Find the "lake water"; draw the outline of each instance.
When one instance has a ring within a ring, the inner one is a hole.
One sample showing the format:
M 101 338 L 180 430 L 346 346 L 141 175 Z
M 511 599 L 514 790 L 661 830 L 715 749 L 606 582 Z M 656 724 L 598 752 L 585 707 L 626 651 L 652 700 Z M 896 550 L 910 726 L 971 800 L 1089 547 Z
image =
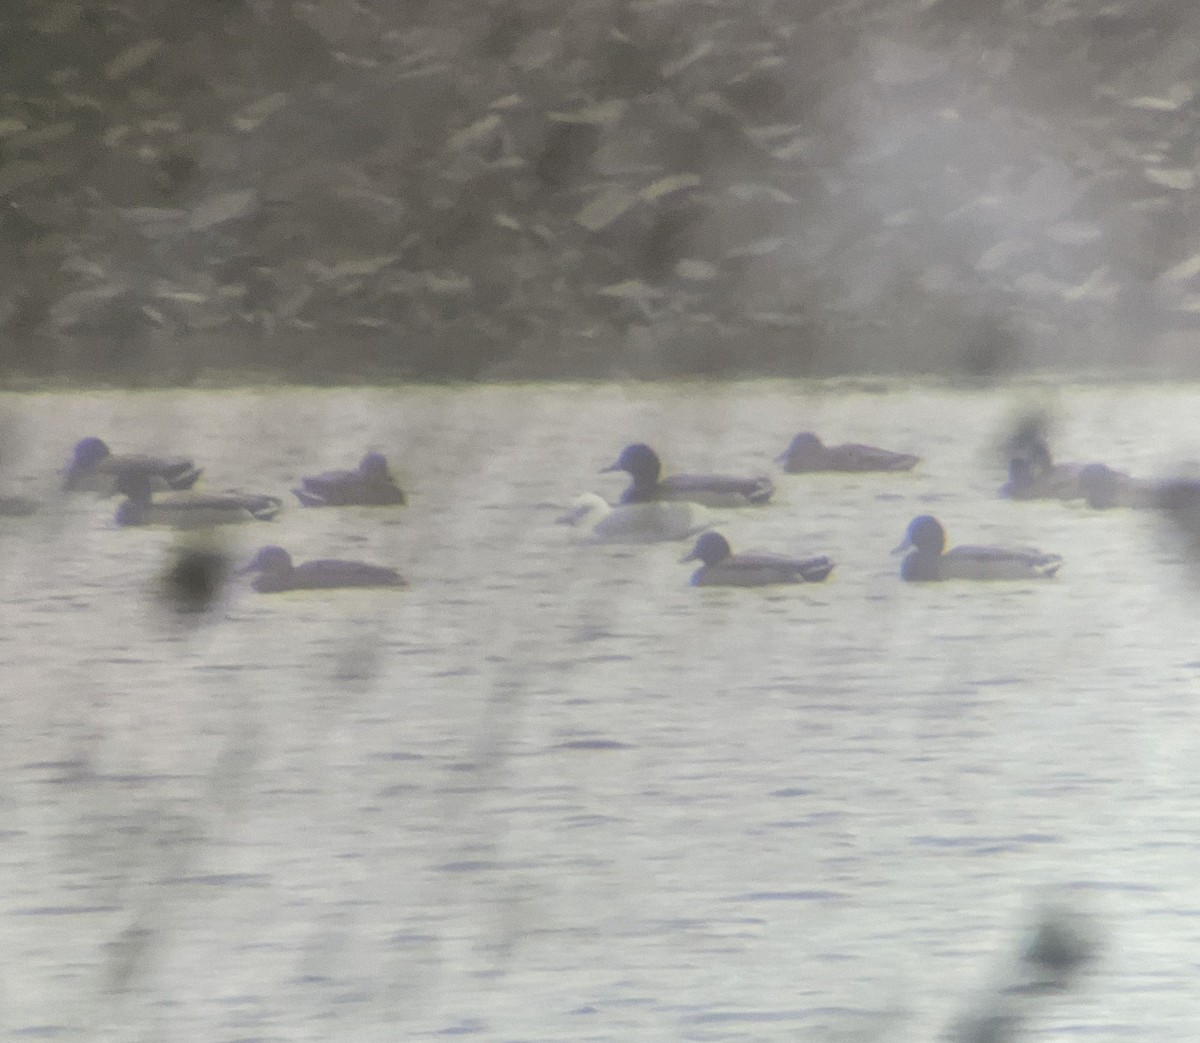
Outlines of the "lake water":
M 1 490 L 47 498 L 50 516 L 1 520 L 0 867 L 6 957 L 0 983 L 0 1032 L 10 1039 L 388 1041 L 463 1035 L 492 1040 L 928 1040 L 999 976 L 1042 902 L 1081 910 L 1103 940 L 1100 958 L 1075 990 L 1040 1005 L 1033 1037 L 1195 1041 L 1200 1029 L 1195 983 L 1200 937 L 1200 746 L 1195 575 L 1149 515 L 1000 500 L 996 442 L 1021 408 L 1053 409 L 1057 454 L 1155 475 L 1200 458 L 1200 386 L 1032 386 L 983 392 L 905 385 L 775 384 L 12 395 L 0 400 L 6 428 Z M 277 521 L 222 533 L 234 555 L 279 542 L 298 559 L 343 555 L 400 567 L 407 590 L 262 596 L 236 583 L 207 617 L 173 618 L 153 595 L 166 556 L 185 538 L 165 530 L 117 530 L 111 500 L 55 498 L 56 471 L 83 434 L 102 434 L 116 449 L 187 451 L 205 466 L 206 486 L 285 494 L 298 475 L 353 464 L 368 447 L 386 452 L 411 500 L 398 511 L 288 509 Z M 724 516 L 734 547 L 831 554 L 838 566 L 827 584 L 767 590 L 691 589 L 682 545 L 580 547 L 553 518 L 580 491 L 618 496 L 624 476 L 596 474 L 633 440 L 654 443 L 669 470 L 774 472 L 779 492 L 768 507 Z M 913 514 L 939 514 L 954 541 L 1030 543 L 1067 558 L 1053 584 L 904 586 L 890 553 Z M 922 453 L 926 462 L 910 475 L 786 476 L 771 463 L 795 431 Z

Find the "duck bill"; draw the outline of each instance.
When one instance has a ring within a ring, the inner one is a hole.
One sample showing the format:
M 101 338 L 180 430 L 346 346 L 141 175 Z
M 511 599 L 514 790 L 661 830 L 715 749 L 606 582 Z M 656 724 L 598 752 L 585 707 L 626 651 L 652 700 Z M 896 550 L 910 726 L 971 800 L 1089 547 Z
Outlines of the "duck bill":
M 598 473 L 602 474 L 616 472 L 622 470 L 618 463 L 614 463 L 601 469 Z
M 569 511 L 555 518 L 555 524 L 564 525 L 574 525 L 578 522 L 578 517 L 576 513 L 572 511 Z
M 679 563 L 686 563 L 700 560 L 699 556 L 694 550 L 683 557 L 679 559 Z
M 905 539 L 890 552 L 893 555 L 899 554 L 907 550 L 911 549 L 913 545 L 910 538 L 906 536 Z

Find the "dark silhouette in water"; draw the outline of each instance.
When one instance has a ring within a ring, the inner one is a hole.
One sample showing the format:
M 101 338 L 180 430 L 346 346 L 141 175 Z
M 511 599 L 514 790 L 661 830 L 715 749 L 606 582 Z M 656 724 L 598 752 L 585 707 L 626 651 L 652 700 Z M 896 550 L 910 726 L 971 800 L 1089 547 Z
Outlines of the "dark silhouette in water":
M 817 472 L 891 472 L 911 470 L 920 460 L 918 456 L 855 443 L 825 446 L 814 432 L 802 432 L 795 435 L 786 451 L 778 458 L 785 471 L 792 473 Z
M 943 1037 L 953 1043 L 1013 1043 L 1026 1038 L 1028 1025 L 1050 999 L 1064 995 L 1075 986 L 1082 971 L 1097 958 L 1100 947 L 1099 933 L 1089 919 L 1068 909 L 1053 909 L 1044 911 L 1016 953 L 1016 959 L 1006 958 L 1003 973 L 957 1017 Z
M 217 550 L 191 547 L 179 551 L 163 575 L 161 593 L 165 603 L 179 613 L 190 614 L 205 612 L 213 604 L 223 587 L 230 570 L 230 562 L 226 555 Z
M 989 546 L 965 545 L 946 551 L 946 533 L 940 522 L 929 514 L 915 517 L 908 527 L 904 539 L 892 553 L 908 552 L 901 565 L 901 579 L 912 582 L 932 582 L 948 580 L 997 581 L 1014 581 L 1052 578 L 1062 565 L 1062 558 L 1055 554 L 1048 554 L 1029 548 L 1010 548 Z
M 600 472 L 624 471 L 630 474 L 632 481 L 621 497 L 622 504 L 669 500 L 681 500 L 712 507 L 737 507 L 766 503 L 774 493 L 774 485 L 768 476 L 745 477 L 701 474 L 681 474 L 661 478 L 661 463 L 656 453 L 647 445 L 638 443 L 627 446 L 616 461 Z
M 334 470 L 301 479 L 301 487 L 292 491 L 303 506 L 309 507 L 358 505 L 365 506 L 389 506 L 406 504 L 406 497 L 391 474 L 385 457 L 379 453 L 373 452 L 365 455 L 356 470 Z
M 692 574 L 691 585 L 756 586 L 824 581 L 834 567 L 834 563 L 827 557 L 790 558 L 780 555 L 763 553 L 733 554 L 729 543 L 719 532 L 706 532 L 700 536 L 692 551 L 680 561 L 685 562 L 699 560 L 704 564 Z
M 158 479 L 169 488 L 180 490 L 190 488 L 200 476 L 201 470 L 195 467 L 192 460 L 181 456 L 163 457 L 137 454 L 115 455 L 100 438 L 89 436 L 79 441 L 74 448 L 72 458 L 65 472 L 63 487 L 65 491 L 94 491 L 109 495 L 119 490 L 118 483 L 122 478 L 142 476 L 151 479 Z
M 267 593 L 320 589 L 391 587 L 405 586 L 406 582 L 395 569 L 366 563 L 334 559 L 320 559 L 294 565 L 289 553 L 282 546 L 263 546 L 240 573 L 259 572 L 252 584 L 257 591 Z
M 150 478 L 140 475 L 123 475 L 118 482 L 119 490 L 127 498 L 116 508 L 115 521 L 120 526 L 169 525 L 180 527 L 200 527 L 254 521 L 271 521 L 283 506 L 279 498 L 263 494 L 225 493 L 202 493 L 186 490 L 157 493 Z
M 1009 480 L 999 490 L 1000 496 L 1021 500 L 1047 499 L 1072 500 L 1085 497 L 1080 478 L 1084 465 L 1077 463 L 1054 463 L 1042 430 L 1044 421 L 1036 417 L 1025 420 L 1005 445 L 1009 455 Z

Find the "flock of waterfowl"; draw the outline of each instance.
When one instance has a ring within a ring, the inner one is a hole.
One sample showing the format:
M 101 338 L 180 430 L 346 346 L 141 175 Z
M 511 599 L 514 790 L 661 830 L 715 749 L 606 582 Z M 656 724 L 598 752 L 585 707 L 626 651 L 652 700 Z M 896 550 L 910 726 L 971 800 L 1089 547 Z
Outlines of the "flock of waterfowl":
M 767 553 L 734 553 L 727 539 L 715 530 L 707 508 L 739 508 L 765 505 L 774 494 L 774 483 L 768 475 L 742 476 L 703 474 L 679 474 L 662 477 L 659 457 L 649 446 L 640 443 L 627 446 L 614 463 L 601 472 L 626 471 L 632 480 L 615 506 L 593 493 L 581 495 L 560 522 L 589 527 L 588 537 L 598 542 L 654 542 L 699 536 L 691 552 L 681 560 L 701 562 L 690 580 L 696 586 L 759 586 L 823 581 L 833 571 L 834 561 L 823 555 L 796 557 Z M 945 532 L 938 520 L 926 515 L 913 519 L 898 550 L 905 552 L 900 576 L 909 581 L 1041 579 L 1053 576 L 1063 561 L 1059 556 L 1024 548 L 961 546 L 947 551 Z M 777 461 L 787 473 L 828 472 L 908 472 L 920 462 L 919 456 L 855 443 L 826 446 L 811 432 L 798 433 Z
M 654 542 L 699 536 L 693 550 L 681 560 L 701 562 L 691 579 L 693 585 L 753 586 L 823 581 L 835 566 L 826 556 L 796 557 L 759 553 L 734 553 L 727 539 L 714 529 L 707 507 L 732 508 L 766 504 L 775 490 L 770 477 L 684 474 L 662 477 L 659 458 L 647 445 L 629 445 L 606 471 L 627 471 L 633 480 L 615 506 L 593 493 L 582 494 L 560 521 L 585 528 L 589 538 L 598 542 Z M 1055 464 L 1041 432 L 1033 425 L 1024 425 L 1008 442 L 1009 477 L 999 495 L 1015 499 L 1084 500 L 1091 508 L 1200 506 L 1200 482 L 1183 479 L 1164 481 L 1135 478 L 1101 463 Z M 947 550 L 946 530 L 934 516 L 922 515 L 912 519 L 895 553 L 903 553 L 899 572 L 904 581 L 1022 581 L 1053 578 L 1064 561 L 1060 555 L 1025 547 L 962 545 Z M 801 432 L 777 460 L 787 473 L 832 472 L 860 473 L 909 471 L 921 461 L 918 456 L 859 444 L 826 446 L 811 432 Z
M 692 585 L 757 586 L 823 581 L 834 569 L 834 561 L 823 555 L 797 557 L 768 553 L 734 553 L 726 537 L 714 529 L 713 509 L 762 507 L 774 496 L 775 484 L 767 475 L 663 474 L 659 457 L 647 444 L 630 444 L 604 472 L 622 471 L 631 481 L 615 505 L 594 493 L 583 493 L 558 521 L 574 526 L 584 540 L 603 543 L 648 543 L 698 538 L 682 561 L 701 563 L 691 576 Z M 114 515 L 118 526 L 165 525 L 188 528 L 274 519 L 284 505 L 279 497 L 263 493 L 195 491 L 201 470 L 188 458 L 113 454 L 101 439 L 88 436 L 77 443 L 65 471 L 63 489 L 123 496 Z M 1092 508 L 1200 506 L 1200 481 L 1138 479 L 1099 463 L 1055 463 L 1040 432 L 1027 427 L 1008 442 L 1009 477 L 999 494 L 1014 499 L 1084 500 Z M 948 549 L 944 526 L 929 514 L 912 519 L 896 552 L 903 554 L 899 573 L 905 581 L 924 582 L 952 580 L 997 581 L 1053 578 L 1062 564 L 1061 556 L 1029 548 L 963 545 Z M 253 587 L 264 594 L 291 590 L 403 586 L 405 582 L 392 567 L 328 558 L 295 565 L 285 549 L 270 544 L 261 548 L 241 571 L 254 574 Z M 302 508 L 405 505 L 406 500 L 381 453 L 369 452 L 355 469 L 337 470 L 302 478 L 292 491 Z M 777 460 L 785 472 L 905 472 L 921 462 L 918 456 L 859 444 L 825 445 L 811 432 L 798 433 Z M 31 514 L 38 505 L 21 497 L 0 497 L 0 514 Z
M 113 454 L 101 438 L 87 437 L 77 443 L 64 475 L 64 492 L 85 491 L 124 496 L 114 514 L 118 526 L 169 525 L 186 529 L 243 522 L 273 520 L 282 508 L 283 500 L 270 494 L 235 492 L 199 492 L 192 489 L 202 472 L 188 458 Z M 324 559 L 295 564 L 284 548 L 271 545 L 261 548 L 241 572 L 256 574 L 253 585 L 259 592 L 272 593 L 294 590 L 404 586 L 404 581 L 394 568 L 338 559 Z M 302 507 L 373 506 L 402 506 L 406 501 L 381 453 L 367 453 L 356 469 L 331 471 L 301 479 L 293 492 Z

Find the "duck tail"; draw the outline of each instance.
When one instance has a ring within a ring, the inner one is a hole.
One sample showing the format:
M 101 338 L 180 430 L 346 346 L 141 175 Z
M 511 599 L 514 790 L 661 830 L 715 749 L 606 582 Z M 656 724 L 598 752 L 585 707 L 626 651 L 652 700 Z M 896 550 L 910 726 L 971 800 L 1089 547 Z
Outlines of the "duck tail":
M 294 488 L 292 491 L 303 507 L 318 507 L 325 506 L 326 502 L 324 498 L 309 492 L 301 488 Z
M 806 582 L 822 582 L 828 577 L 835 567 L 834 562 L 827 557 L 818 557 L 805 562 L 802 567 L 801 574 Z
M 1044 561 L 1040 563 L 1037 569 L 1038 574 L 1046 578 L 1054 578 L 1064 562 L 1061 557 L 1055 555 L 1053 556 L 1048 556 Z
M 282 508 L 282 501 L 275 496 L 256 496 L 247 505 L 247 510 L 256 520 L 267 521 L 273 520 Z
M 191 489 L 202 474 L 202 468 L 193 467 L 177 474 L 172 475 L 166 479 L 167 483 L 171 489 L 179 491 Z
M 775 490 L 774 484 L 770 477 L 764 475 L 756 478 L 751 486 L 746 492 L 746 499 L 753 504 L 763 504 L 769 501 L 774 494 Z

